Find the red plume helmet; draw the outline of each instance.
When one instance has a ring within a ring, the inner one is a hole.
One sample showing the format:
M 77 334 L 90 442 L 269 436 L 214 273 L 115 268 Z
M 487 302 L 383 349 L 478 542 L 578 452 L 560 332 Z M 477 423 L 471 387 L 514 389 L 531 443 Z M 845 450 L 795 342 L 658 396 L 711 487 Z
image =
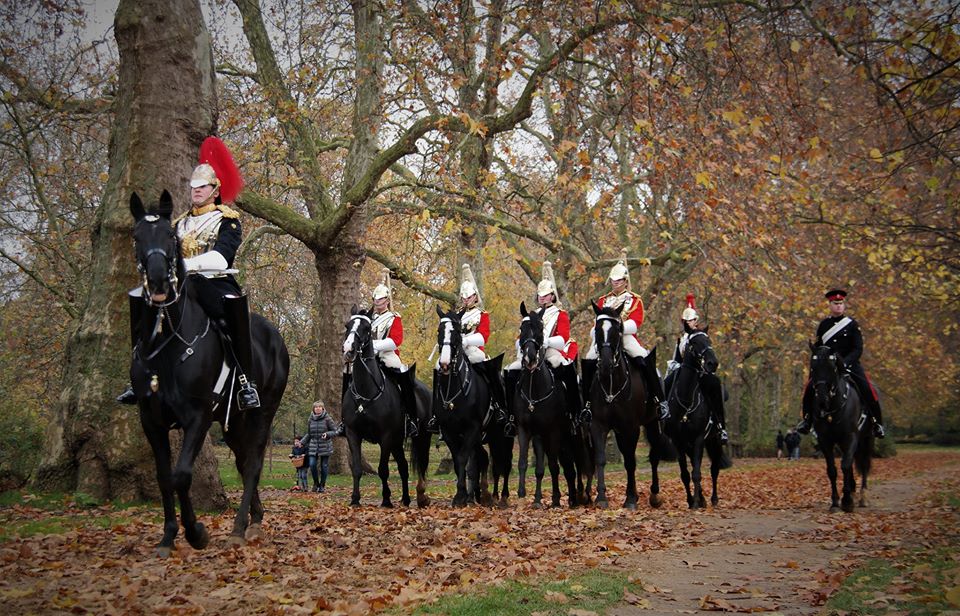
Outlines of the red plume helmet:
M 219 138 L 211 136 L 204 140 L 200 148 L 199 157 L 199 163 L 206 163 L 212 167 L 220 183 L 220 198 L 222 203 L 232 203 L 237 197 L 243 188 L 243 179 L 228 148 Z
M 700 318 L 695 308 L 694 295 L 690 293 L 686 295 L 686 306 L 682 313 L 681 319 L 686 321 Z
M 686 306 L 690 308 L 696 308 L 695 303 L 695 298 L 694 294 L 690 293 L 689 292 L 686 296 Z

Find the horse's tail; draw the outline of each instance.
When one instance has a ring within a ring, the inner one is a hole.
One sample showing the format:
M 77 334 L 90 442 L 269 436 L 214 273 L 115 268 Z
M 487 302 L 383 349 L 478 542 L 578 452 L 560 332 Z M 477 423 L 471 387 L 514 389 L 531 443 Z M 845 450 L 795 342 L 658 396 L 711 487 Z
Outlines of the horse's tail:
M 854 461 L 859 475 L 864 478 L 868 476 L 872 466 L 872 458 L 874 454 L 874 448 L 875 442 L 870 419 L 868 418 L 860 429 L 857 447 L 854 457 Z
M 644 432 L 650 448 L 649 459 L 656 457 L 659 461 L 676 461 L 678 454 L 672 439 L 667 438 L 660 426 L 659 421 L 646 425 Z

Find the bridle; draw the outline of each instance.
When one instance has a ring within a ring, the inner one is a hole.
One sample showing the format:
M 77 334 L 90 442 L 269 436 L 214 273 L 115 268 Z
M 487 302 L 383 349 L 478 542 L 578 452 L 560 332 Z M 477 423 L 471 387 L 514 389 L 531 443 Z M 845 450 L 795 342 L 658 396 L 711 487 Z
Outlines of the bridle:
M 529 412 L 533 412 L 536 405 L 549 399 L 553 394 L 556 387 L 556 383 L 553 371 L 548 368 L 546 371 L 550 379 L 550 386 L 542 397 L 534 397 L 533 392 L 534 381 L 531 375 L 543 369 L 546 351 L 542 338 L 538 340 L 535 333 L 538 328 L 542 332 L 542 321 L 540 326 L 528 316 L 521 321 L 521 330 L 524 322 L 528 324 L 528 328 L 532 333 L 525 337 L 521 338 L 519 343 L 522 357 L 527 357 L 526 348 L 530 345 L 534 346 L 536 353 L 536 361 L 531 369 L 526 367 L 525 362 L 520 375 L 521 382 L 526 377 L 528 384 L 526 393 L 522 386 L 522 382 L 518 385 L 517 389 L 522 399 L 527 403 Z
M 147 250 L 143 258 L 137 260 L 137 269 L 141 276 L 141 284 L 145 301 L 151 307 L 165 308 L 177 302 L 180 298 L 183 285 L 186 281 L 180 282 L 178 278 L 178 263 L 179 247 L 175 241 L 170 253 L 165 248 L 153 247 Z M 146 263 L 155 256 L 161 256 L 166 264 L 167 280 L 172 291 L 172 297 L 163 302 L 153 302 L 148 279 Z M 148 214 L 142 218 L 141 223 L 156 225 L 160 220 L 160 216 L 153 214 Z
M 595 329 L 595 340 L 599 356 L 601 349 L 610 348 L 613 359 L 610 368 L 619 368 L 623 376 L 621 387 L 615 392 L 611 393 L 614 387 L 614 369 L 609 371 L 609 384 L 606 388 L 601 375 L 601 371 L 597 371 L 597 383 L 608 404 L 617 398 L 624 390 L 628 390 L 631 383 L 631 375 L 626 362 L 623 358 L 622 337 L 622 321 L 619 317 L 602 314 L 596 316 Z M 608 321 L 615 326 L 610 328 L 612 341 L 605 335 L 602 326 L 602 321 Z
M 689 403 L 682 400 L 676 382 L 671 389 L 670 396 L 676 401 L 683 413 L 681 422 L 687 421 L 689 416 L 695 411 L 706 406 L 703 402 L 703 397 L 700 384 L 700 377 L 709 372 L 705 366 L 705 357 L 708 351 L 712 350 L 709 338 L 704 331 L 695 331 L 689 335 L 683 360 L 680 366 L 680 370 L 687 369 L 695 372 L 694 384 Z M 706 346 L 698 351 L 691 343 L 697 338 L 702 336 L 707 340 Z
M 352 395 L 359 404 L 357 411 L 363 412 L 363 404 L 375 401 L 383 394 L 386 384 L 385 376 L 378 367 L 374 370 L 367 365 L 371 361 L 376 361 L 376 356 L 372 352 L 366 356 L 363 351 L 368 347 L 372 348 L 371 336 L 367 335 L 361 341 L 358 330 L 360 322 L 372 323 L 371 318 L 364 314 L 353 314 L 347 322 L 348 332 L 344 344 L 346 348 L 346 340 L 353 336 L 350 352 L 354 354 L 352 361 L 353 366 L 359 363 L 377 386 L 377 391 L 371 396 L 364 396 L 357 389 L 357 383 L 356 374 L 351 380 L 349 388 Z M 358 345 L 361 350 L 357 351 Z
M 813 364 L 821 365 L 827 362 L 830 372 L 830 380 L 814 380 L 812 384 L 817 402 L 817 409 L 818 413 L 823 408 L 820 403 L 820 390 L 827 390 L 827 415 L 832 415 L 844 407 L 850 390 L 846 387 L 840 388 L 839 384 L 843 382 L 836 353 L 831 348 L 828 354 L 823 355 L 829 347 L 823 347 L 814 351 L 811 361 L 811 375 L 824 370 L 814 371 Z
M 458 397 L 467 395 L 473 384 L 473 380 L 470 367 L 465 365 L 465 357 L 460 344 L 454 344 L 452 334 L 449 340 L 440 340 L 441 331 L 445 326 L 449 326 L 451 332 L 459 330 L 459 322 L 451 317 L 444 317 L 440 319 L 438 330 L 438 347 L 442 356 L 444 346 L 450 349 L 451 360 L 449 364 L 450 368 L 448 372 L 443 375 L 447 377 L 445 392 L 437 387 L 437 394 L 442 405 L 448 410 L 453 410 L 455 401 Z M 457 384 L 457 390 L 450 394 L 455 380 Z M 461 374 L 465 375 L 461 379 L 456 377 Z

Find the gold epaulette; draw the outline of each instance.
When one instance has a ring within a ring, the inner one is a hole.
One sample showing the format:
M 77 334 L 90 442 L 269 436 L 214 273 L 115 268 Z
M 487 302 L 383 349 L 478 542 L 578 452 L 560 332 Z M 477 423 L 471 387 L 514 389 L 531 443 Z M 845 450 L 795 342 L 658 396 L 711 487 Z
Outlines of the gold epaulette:
M 226 205 L 221 204 L 216 207 L 222 214 L 224 218 L 236 219 L 240 218 L 240 213 L 236 210 Z

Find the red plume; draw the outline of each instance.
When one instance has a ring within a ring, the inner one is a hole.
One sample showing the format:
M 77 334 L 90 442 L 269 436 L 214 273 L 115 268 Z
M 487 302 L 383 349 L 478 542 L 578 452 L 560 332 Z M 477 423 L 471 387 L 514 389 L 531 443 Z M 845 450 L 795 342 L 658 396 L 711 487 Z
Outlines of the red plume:
M 687 307 L 695 309 L 695 305 L 694 301 L 695 297 L 693 293 L 688 293 L 686 296 Z
M 221 203 L 232 203 L 243 189 L 243 179 L 236 165 L 230 152 L 226 146 L 219 138 L 211 136 L 205 139 L 200 147 L 199 162 L 210 164 L 213 168 L 221 184 L 220 189 Z

